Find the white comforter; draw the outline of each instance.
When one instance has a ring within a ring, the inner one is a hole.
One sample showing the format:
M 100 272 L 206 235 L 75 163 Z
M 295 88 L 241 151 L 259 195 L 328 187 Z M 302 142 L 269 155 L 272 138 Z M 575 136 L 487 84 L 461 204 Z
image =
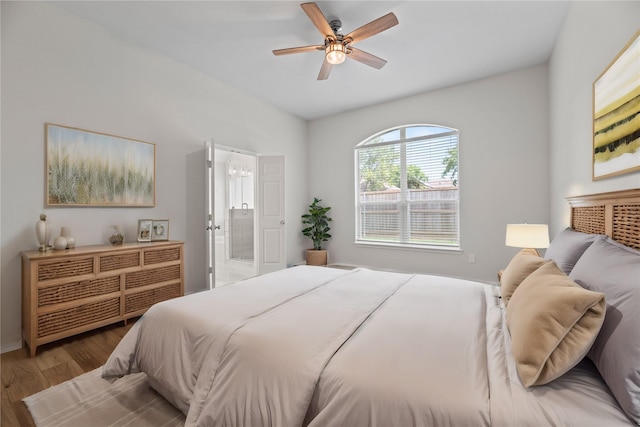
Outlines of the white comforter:
M 238 284 L 157 304 L 128 333 L 105 365 L 103 377 L 112 378 L 139 371 L 146 372 L 153 387 L 187 415 L 186 425 L 211 426 L 310 426 L 515 425 L 594 425 L 629 424 L 595 372 L 581 366 L 550 385 L 529 391 L 520 384 L 508 351 L 509 342 L 496 287 L 443 277 L 382 272 L 360 269 L 351 271 L 302 266 L 259 277 Z

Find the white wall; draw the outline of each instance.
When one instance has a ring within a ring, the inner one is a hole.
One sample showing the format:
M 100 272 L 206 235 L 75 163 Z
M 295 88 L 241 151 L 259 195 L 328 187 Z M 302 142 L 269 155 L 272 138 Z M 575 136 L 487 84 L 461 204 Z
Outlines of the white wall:
M 87 21 L 81 20 L 49 4 L 38 2 L 8 2 L 2 1 L 2 50 L 1 211 L 1 345 L 4 352 L 20 345 L 21 329 L 20 299 L 21 295 L 20 251 L 36 249 L 35 224 L 40 213 L 45 211 L 59 234 L 59 226 L 70 225 L 78 245 L 106 243 L 110 224 L 122 224 L 127 241 L 134 241 L 138 218 L 170 218 L 170 238 L 185 241 L 186 293 L 203 289 L 205 284 L 204 185 L 203 141 L 212 137 L 221 144 L 259 153 L 285 155 L 287 183 L 287 261 L 291 263 L 301 260 L 302 245 L 297 220 L 304 211 L 307 195 L 306 154 L 306 122 L 158 54 L 132 46 Z M 157 143 L 156 208 L 44 208 L 45 167 L 44 122 L 66 125 Z
M 309 127 L 309 141 L 310 195 L 318 197 L 332 207 L 332 238 L 328 244 L 330 262 L 334 262 L 455 276 L 486 281 L 496 281 L 497 271 L 505 266 L 517 249 L 504 247 L 506 223 L 547 223 L 549 178 L 548 159 L 548 87 L 546 66 L 539 66 L 478 81 L 312 121 Z M 460 129 L 460 146 L 461 238 L 462 254 L 361 247 L 354 246 L 355 227 L 354 174 L 354 148 L 359 142 L 380 131 L 396 126 L 416 123 L 438 124 Z M 476 264 L 468 263 L 468 254 L 476 255 Z
M 640 187 L 640 173 L 637 172 L 592 182 L 591 174 L 592 162 L 592 84 L 640 28 L 640 2 L 599 1 L 595 2 L 572 2 L 549 64 L 550 96 L 551 175 L 550 208 L 551 219 L 550 232 L 553 236 L 569 225 L 570 212 L 565 197 L 628 189 Z

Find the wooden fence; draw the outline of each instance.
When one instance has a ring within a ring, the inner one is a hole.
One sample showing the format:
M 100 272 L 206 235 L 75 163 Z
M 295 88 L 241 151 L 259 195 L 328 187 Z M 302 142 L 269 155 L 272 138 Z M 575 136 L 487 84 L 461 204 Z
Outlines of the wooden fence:
M 390 190 L 361 193 L 359 232 L 359 238 L 365 240 L 394 241 L 403 241 L 401 223 L 408 221 L 410 225 L 406 243 L 442 245 L 457 245 L 459 238 L 458 212 L 459 208 L 458 188 L 450 188 L 439 189 L 409 190 L 408 199 L 402 204 L 400 190 Z

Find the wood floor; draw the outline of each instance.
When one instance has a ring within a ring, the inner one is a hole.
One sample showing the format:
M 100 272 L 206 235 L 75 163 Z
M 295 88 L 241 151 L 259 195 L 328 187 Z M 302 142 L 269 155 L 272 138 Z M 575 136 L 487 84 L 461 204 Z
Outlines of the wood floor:
M 22 399 L 37 392 L 58 384 L 99 367 L 105 363 L 108 357 L 124 335 L 135 322 L 131 321 L 125 326 L 122 322 L 52 343 L 38 347 L 36 357 L 30 358 L 26 348 L 2 354 L 0 358 L 1 380 L 2 386 L 1 391 L 0 426 L 4 427 L 23 426 L 35 426 L 29 412 Z

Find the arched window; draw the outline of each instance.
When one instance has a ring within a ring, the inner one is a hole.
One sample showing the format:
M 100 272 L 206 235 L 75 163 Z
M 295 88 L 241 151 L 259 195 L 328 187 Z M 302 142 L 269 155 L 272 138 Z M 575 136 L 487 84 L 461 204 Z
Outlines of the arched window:
M 438 125 L 409 125 L 391 129 L 372 136 L 355 147 L 356 179 L 356 243 L 451 249 L 460 249 L 459 225 L 458 130 Z

